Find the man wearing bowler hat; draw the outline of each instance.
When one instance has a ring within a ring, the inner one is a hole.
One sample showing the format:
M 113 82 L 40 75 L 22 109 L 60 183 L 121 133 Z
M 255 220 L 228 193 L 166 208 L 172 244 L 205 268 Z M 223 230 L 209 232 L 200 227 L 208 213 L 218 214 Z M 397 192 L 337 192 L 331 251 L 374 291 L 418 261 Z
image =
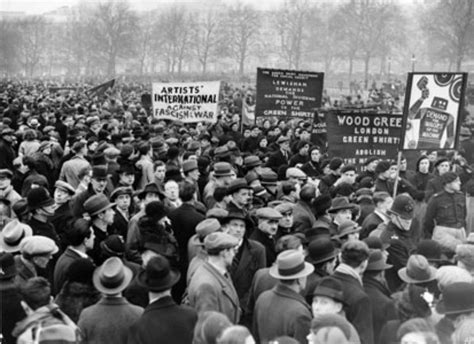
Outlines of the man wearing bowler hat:
M 32 229 L 34 235 L 40 235 L 45 236 L 55 241 L 58 246 L 60 246 L 60 239 L 53 224 L 50 222 L 50 218 L 54 215 L 55 206 L 54 200 L 50 195 L 47 189 L 42 187 L 38 187 L 30 190 L 27 196 L 27 206 L 32 215 L 30 219 L 27 223 Z
M 304 261 L 304 256 L 300 251 L 294 250 L 287 250 L 278 255 L 276 264 L 270 268 L 270 275 L 279 280 L 278 284 L 272 289 L 261 294 L 256 301 L 253 326 L 256 339 L 261 342 L 267 342 L 279 336 L 288 336 L 293 338 L 302 343 L 306 343 L 306 336 L 309 332 L 311 320 L 311 311 L 309 306 L 300 294 L 305 289 L 307 276 L 313 272 L 314 268 L 312 265 Z
M 379 343 L 379 336 L 383 326 L 390 320 L 397 319 L 398 317 L 394 301 L 391 297 L 391 293 L 387 286 L 385 278 L 385 271 L 392 268 L 392 265 L 386 263 L 386 257 L 381 250 L 371 250 L 367 267 L 364 273 L 363 280 L 365 291 L 369 297 L 373 316 L 373 321 L 374 337 L 375 343 Z
M 251 187 L 248 186 L 247 181 L 243 178 L 238 178 L 231 182 L 227 189 L 227 194 L 231 196 L 231 198 L 228 204 L 226 210 L 233 213 L 237 212 L 241 212 L 246 215 L 251 202 Z
M 140 284 L 148 290 L 149 298 L 149 303 L 140 319 L 134 323 L 129 333 L 127 343 L 130 344 L 152 344 L 156 343 L 185 344 L 192 342 L 193 332 L 197 319 L 197 315 L 195 310 L 187 306 L 181 305 L 177 305 L 171 296 L 171 289 L 180 280 L 180 275 L 178 271 L 171 268 L 169 263 L 165 257 L 159 255 L 150 259 L 144 270 L 140 272 L 137 279 Z
M 132 271 L 117 257 L 111 257 L 104 262 L 101 266 L 95 269 L 93 276 L 93 283 L 95 287 L 102 295 L 98 303 L 87 308 L 82 311 L 78 323 L 84 342 L 91 343 L 126 343 L 128 332 L 133 323 L 139 319 L 143 312 L 143 308 L 131 304 L 122 296 L 122 292 L 129 284 L 133 277 Z
M 95 236 L 94 247 L 89 253 L 96 265 L 100 265 L 103 261 L 101 253 L 100 243 L 108 236 L 107 227 L 112 224 L 114 220 L 115 211 L 112 208 L 116 205 L 110 202 L 106 196 L 101 194 L 90 197 L 84 204 L 84 208 L 91 218 L 92 228 Z
M 206 311 L 217 311 L 225 314 L 234 325 L 239 322 L 241 314 L 240 304 L 238 296 L 230 276 L 229 271 L 235 256 L 236 248 L 239 242 L 236 238 L 228 234 L 220 232 L 215 232 L 206 236 L 204 240 L 204 246 L 208 256 L 207 261 L 197 268 L 188 285 L 188 297 L 190 305 L 199 313 Z

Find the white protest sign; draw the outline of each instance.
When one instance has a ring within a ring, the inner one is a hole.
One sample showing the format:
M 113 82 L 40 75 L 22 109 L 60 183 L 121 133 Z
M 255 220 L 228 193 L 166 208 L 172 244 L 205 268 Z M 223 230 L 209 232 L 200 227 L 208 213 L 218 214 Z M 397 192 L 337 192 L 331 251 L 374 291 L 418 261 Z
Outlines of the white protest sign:
M 209 122 L 213 123 L 217 122 L 219 93 L 220 85 L 219 81 L 211 82 L 168 83 L 153 83 L 152 90 L 153 117 L 160 119 L 177 120 L 185 123 L 200 122 Z

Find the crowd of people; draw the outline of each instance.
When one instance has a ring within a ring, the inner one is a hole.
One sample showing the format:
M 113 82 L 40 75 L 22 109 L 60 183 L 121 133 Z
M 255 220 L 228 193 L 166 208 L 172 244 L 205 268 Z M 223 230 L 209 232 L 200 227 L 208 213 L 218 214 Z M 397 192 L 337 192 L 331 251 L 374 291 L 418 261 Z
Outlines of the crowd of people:
M 264 343 L 461 344 L 474 342 L 474 187 L 471 130 L 463 127 L 459 151 L 419 151 L 410 170 L 410 157 L 403 157 L 400 163 L 371 156 L 362 166 L 351 165 L 311 143 L 311 123 L 257 118 L 255 125 L 241 127 L 241 113 L 244 102 L 252 103 L 252 90 L 225 86 L 222 90 L 217 123 L 186 124 L 155 119 L 141 97 L 142 87 L 119 84 L 112 91 L 91 98 L 81 89 L 53 91 L 43 83 L 1 82 L 0 88 L 0 274 L 2 343 L 182 343 L 211 344 Z

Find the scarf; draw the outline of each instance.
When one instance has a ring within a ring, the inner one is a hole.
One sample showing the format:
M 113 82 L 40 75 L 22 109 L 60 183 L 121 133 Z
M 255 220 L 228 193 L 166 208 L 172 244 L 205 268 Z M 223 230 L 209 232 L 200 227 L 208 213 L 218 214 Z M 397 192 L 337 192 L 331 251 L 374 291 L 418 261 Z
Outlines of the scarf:
M 350 266 L 346 264 L 342 263 L 334 270 L 344 274 L 349 275 L 353 277 L 362 285 L 363 285 L 363 283 L 360 275 Z

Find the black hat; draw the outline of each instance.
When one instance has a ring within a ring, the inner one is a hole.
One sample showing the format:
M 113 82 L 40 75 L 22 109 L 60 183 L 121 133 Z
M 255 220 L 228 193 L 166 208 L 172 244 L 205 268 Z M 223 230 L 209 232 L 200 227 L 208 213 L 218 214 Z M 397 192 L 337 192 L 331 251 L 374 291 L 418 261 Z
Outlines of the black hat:
M 67 270 L 65 275 L 66 279 L 70 282 L 77 282 L 87 284 L 91 284 L 93 275 L 95 268 L 94 263 L 88 258 L 80 258 L 74 260 L 71 264 Z
M 157 221 L 161 219 L 167 215 L 167 213 L 166 209 L 164 205 L 161 201 L 152 201 L 145 206 L 145 212 L 146 216 L 152 218 Z
M 343 161 L 342 159 L 338 157 L 335 157 L 331 159 L 329 163 L 329 169 L 333 170 L 333 171 L 338 169 L 343 163 Z
M 119 173 L 131 174 L 135 174 L 135 167 L 130 163 L 123 163 L 125 164 L 121 164 L 119 169 L 118 172 Z
M 161 192 L 157 185 L 154 183 L 150 183 L 146 185 L 144 189 L 140 191 L 137 195 L 139 199 L 144 199 L 147 193 L 153 193 L 159 195 Z
M 92 178 L 97 179 L 101 179 L 103 180 L 107 178 L 107 172 L 108 170 L 106 165 L 97 165 L 92 167 Z
M 388 211 L 388 213 L 394 214 L 399 216 L 404 219 L 412 219 L 414 215 L 415 202 L 411 196 L 407 194 L 401 194 L 396 196 L 393 202 L 391 207 Z
M 416 254 L 422 255 L 423 256 L 430 262 L 440 262 L 445 261 L 441 258 L 442 254 L 442 246 L 437 241 L 429 239 L 424 239 L 426 240 L 421 240 L 418 244 L 416 248 Z
M 372 157 L 367 158 L 365 162 L 364 163 L 365 166 L 369 165 L 371 163 L 380 159 L 381 158 L 374 156 L 370 156 Z
M 240 178 L 233 180 L 230 184 L 227 189 L 227 194 L 230 195 L 242 189 L 252 189 L 252 188 L 248 186 L 247 181 L 243 178 Z
M 445 157 L 441 157 L 435 162 L 434 167 L 440 166 L 439 165 L 444 162 L 449 162 L 449 159 Z
M 316 264 L 322 263 L 330 260 L 337 256 L 338 252 L 333 243 L 330 239 L 322 238 L 318 240 L 314 240 L 309 243 L 308 250 L 308 255 L 306 259 L 309 263 Z
M 47 189 L 43 187 L 38 187 L 30 190 L 27 195 L 27 200 L 28 208 L 31 210 L 39 209 L 40 208 L 53 205 L 54 204 L 54 200 L 50 195 Z
M 328 213 L 335 213 L 341 210 L 350 209 L 352 210 L 355 206 L 354 204 L 350 203 L 347 197 L 337 197 L 332 200 L 332 202 L 331 206 L 328 210 Z
M 332 200 L 330 196 L 326 194 L 322 194 L 314 198 L 313 202 L 312 203 L 316 214 L 324 214 L 330 207 L 331 209 L 331 204 Z
M 368 264 L 366 270 L 367 271 L 380 271 L 389 269 L 393 267 L 394 266 L 386 263 L 387 258 L 384 255 L 381 250 L 375 249 L 377 250 L 371 250 L 368 260 Z
M 390 162 L 386 160 L 382 160 L 380 161 L 379 161 L 375 169 L 375 173 L 378 174 L 382 173 L 390 169 Z
M 455 173 L 453 172 L 446 172 L 440 177 L 441 179 L 442 184 L 445 185 L 450 183 L 454 181 L 460 177 Z
M 343 290 L 342 285 L 340 281 L 333 277 L 325 277 L 320 280 L 313 293 L 313 296 L 324 296 L 334 300 L 341 303 L 345 304 Z
M 183 177 L 180 170 L 179 169 L 174 167 L 171 167 L 167 169 L 165 173 L 165 179 L 166 181 L 171 180 L 175 180 L 173 181 L 179 182 L 183 180 Z
M 124 255 L 125 249 L 125 244 L 124 240 L 122 236 L 117 234 L 114 234 L 109 236 L 100 243 L 100 246 L 103 251 L 109 256 L 116 256 L 120 257 Z
M 142 286 L 146 288 L 150 291 L 156 292 L 160 292 L 165 290 L 170 289 L 179 281 L 180 277 L 180 273 L 170 267 L 169 261 L 164 257 L 160 255 L 152 258 L 147 264 L 144 270 L 139 273 L 137 277 L 138 283 Z
M 15 262 L 12 254 L 10 253 L 4 252 L 0 252 L 0 280 L 6 280 L 16 276 L 17 272 Z

